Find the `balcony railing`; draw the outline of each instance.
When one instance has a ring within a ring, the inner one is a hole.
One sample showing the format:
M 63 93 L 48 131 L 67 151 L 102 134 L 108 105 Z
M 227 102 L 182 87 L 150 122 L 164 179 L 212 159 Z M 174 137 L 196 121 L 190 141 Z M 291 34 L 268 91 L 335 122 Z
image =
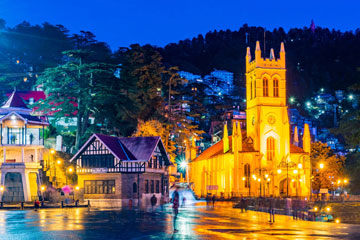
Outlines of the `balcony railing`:
M 103 168 L 99 167 L 93 168 L 83 168 L 79 166 L 77 168 L 77 173 L 88 173 L 92 174 L 107 173 L 118 173 L 129 174 L 136 173 L 134 174 L 140 173 L 144 173 L 145 171 L 145 162 L 139 162 L 123 161 L 122 163 L 117 166 L 110 168 L 105 167 Z

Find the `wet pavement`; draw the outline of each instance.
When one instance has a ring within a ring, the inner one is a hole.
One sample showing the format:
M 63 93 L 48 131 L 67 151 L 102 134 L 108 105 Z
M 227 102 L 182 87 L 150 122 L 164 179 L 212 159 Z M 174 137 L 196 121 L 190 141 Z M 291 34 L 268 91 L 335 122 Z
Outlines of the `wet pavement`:
M 168 205 L 163 211 L 159 208 L 153 213 L 150 209 L 146 211 L 103 209 L 86 208 L 66 209 L 56 209 L 24 210 L 0 211 L 0 239 L 22 240 L 27 239 L 70 239 L 179 239 L 360 239 L 359 225 L 297 221 L 287 216 L 276 216 L 275 223 L 271 224 L 268 221 L 268 214 L 259 212 L 248 211 L 247 213 L 241 213 L 240 209 L 233 209 L 230 203 L 217 203 L 214 209 L 202 203 L 197 204 L 180 208 L 177 223 L 178 233 L 173 233 L 172 209 Z

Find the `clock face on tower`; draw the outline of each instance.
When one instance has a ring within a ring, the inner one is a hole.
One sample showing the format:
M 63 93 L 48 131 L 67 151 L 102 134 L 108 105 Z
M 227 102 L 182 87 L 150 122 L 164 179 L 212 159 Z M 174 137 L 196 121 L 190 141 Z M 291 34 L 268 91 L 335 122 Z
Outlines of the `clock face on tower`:
M 275 124 L 276 120 L 275 116 L 273 115 L 269 115 L 267 119 L 268 123 L 271 125 Z

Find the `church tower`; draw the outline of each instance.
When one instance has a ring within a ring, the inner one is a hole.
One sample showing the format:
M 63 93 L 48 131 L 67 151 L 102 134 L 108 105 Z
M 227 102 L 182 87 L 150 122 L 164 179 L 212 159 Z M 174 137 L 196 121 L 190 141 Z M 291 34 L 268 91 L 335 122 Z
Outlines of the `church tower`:
M 246 98 L 247 106 L 246 110 L 247 116 L 247 136 L 251 138 L 254 144 L 254 149 L 260 152 L 260 167 L 275 167 L 279 162 L 288 158 L 290 153 L 290 133 L 288 115 L 286 101 L 286 76 L 285 53 L 284 43 L 281 43 L 279 56 L 281 57 L 276 60 L 273 48 L 270 51 L 269 58 L 263 58 L 261 52 L 259 41 L 256 41 L 255 58 L 252 62 L 250 48 L 247 48 L 246 59 Z

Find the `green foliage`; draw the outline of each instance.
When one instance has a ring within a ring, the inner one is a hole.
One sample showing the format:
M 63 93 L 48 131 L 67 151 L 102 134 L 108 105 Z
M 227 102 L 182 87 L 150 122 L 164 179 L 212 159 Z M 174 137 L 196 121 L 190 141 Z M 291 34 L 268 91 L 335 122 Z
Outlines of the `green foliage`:
M 344 165 L 345 163 L 345 157 L 336 155 L 332 150 L 326 143 L 319 142 L 315 142 L 311 144 L 311 151 L 310 158 L 312 166 L 312 174 L 313 176 L 312 189 L 317 190 L 321 188 L 327 188 L 333 190 L 337 187 L 337 181 L 343 178 L 345 173 Z M 325 164 L 323 169 L 320 168 L 320 164 Z

